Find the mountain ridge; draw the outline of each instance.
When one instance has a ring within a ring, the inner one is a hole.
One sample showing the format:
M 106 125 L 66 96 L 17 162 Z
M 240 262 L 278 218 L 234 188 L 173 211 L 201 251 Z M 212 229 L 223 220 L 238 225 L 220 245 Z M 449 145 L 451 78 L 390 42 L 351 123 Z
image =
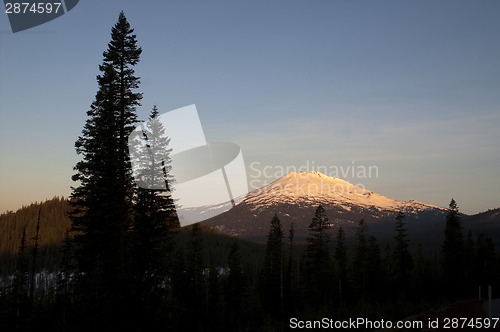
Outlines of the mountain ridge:
M 404 201 L 390 198 L 362 187 L 356 186 L 340 178 L 328 176 L 320 172 L 314 171 L 308 172 L 292 172 L 263 187 L 250 192 L 243 201 L 249 203 L 256 203 L 260 200 L 255 196 L 268 200 L 274 196 L 282 200 L 287 196 L 294 198 L 302 198 L 307 197 L 317 201 L 326 200 L 337 202 L 342 201 L 347 203 L 351 202 L 366 206 L 374 206 L 384 209 L 404 209 L 412 206 L 417 210 L 432 208 L 437 209 L 446 210 L 443 208 L 414 200 Z M 268 194 L 263 197 L 262 193 Z
M 299 237 L 305 237 L 308 231 L 307 227 L 317 206 L 322 204 L 333 229 L 337 225 L 352 228 L 360 219 L 364 219 L 368 224 L 377 223 L 394 218 L 400 210 L 411 219 L 417 220 L 442 217 L 448 211 L 444 208 L 414 200 L 403 201 L 383 196 L 372 191 L 352 184 L 342 179 L 328 176 L 315 170 L 309 172 L 291 172 L 271 183 L 249 193 L 238 205 L 226 212 L 207 219 L 203 223 L 232 235 L 246 237 L 266 237 L 268 222 L 275 213 L 282 219 L 283 227 L 289 227 L 293 222 L 296 233 Z M 201 210 L 209 207 L 200 207 L 195 213 L 205 213 Z M 211 207 L 211 212 L 217 211 L 215 207 Z

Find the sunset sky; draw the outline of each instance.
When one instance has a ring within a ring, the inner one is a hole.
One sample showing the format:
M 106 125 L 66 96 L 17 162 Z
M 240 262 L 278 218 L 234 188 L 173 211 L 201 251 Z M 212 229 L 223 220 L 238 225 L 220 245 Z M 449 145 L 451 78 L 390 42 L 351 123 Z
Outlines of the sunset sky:
M 84 125 L 87 111 L 97 92 L 96 75 L 119 12 L 123 10 L 135 31 L 143 53 L 135 72 L 141 77 L 142 106 L 138 110 L 139 117 L 145 120 L 155 103 L 161 113 L 195 103 L 208 141 L 230 141 L 240 145 L 247 166 L 248 180 L 261 185 L 276 180 L 276 175 L 264 178 L 254 169 L 311 166 L 377 166 L 378 177 L 357 178 L 347 174 L 346 180 L 395 199 L 420 201 L 446 207 L 453 196 L 464 213 L 475 213 L 500 206 L 500 1 L 235 1 L 82 1 L 70 12 L 41 26 L 12 34 L 6 13 L 0 13 L 0 211 L 17 210 L 24 204 L 70 193 L 72 168 L 79 159 L 73 146 Z

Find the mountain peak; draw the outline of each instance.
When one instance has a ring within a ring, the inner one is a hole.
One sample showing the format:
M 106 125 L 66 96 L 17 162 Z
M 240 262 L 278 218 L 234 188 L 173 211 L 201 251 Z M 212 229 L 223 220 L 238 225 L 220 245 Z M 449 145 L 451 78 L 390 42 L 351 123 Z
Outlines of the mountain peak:
M 304 172 L 290 172 L 273 182 L 251 192 L 234 208 L 209 220 L 207 224 L 231 235 L 258 236 L 265 237 L 269 228 L 269 220 L 277 213 L 283 225 L 290 226 L 294 221 L 294 228 L 299 236 L 307 236 L 309 222 L 318 205 L 322 205 L 332 226 L 337 224 L 352 228 L 359 220 L 363 219 L 369 223 L 390 220 L 394 221 L 395 216 L 401 211 L 414 219 L 425 218 L 429 216 L 442 216 L 447 210 L 432 205 L 414 201 L 402 201 L 384 196 L 365 188 L 362 184 L 354 185 L 342 179 L 328 176 L 318 171 L 308 171 Z M 218 207 L 207 207 L 199 213 L 209 213 Z
M 331 177 L 317 171 L 310 171 L 306 172 L 290 172 L 286 175 L 259 189 L 254 190 L 250 195 L 252 197 L 259 195 L 278 197 L 284 198 L 284 196 L 293 197 L 321 197 L 325 198 L 333 196 L 340 196 L 356 194 L 357 195 L 366 195 L 369 191 L 363 188 L 355 186 L 348 182 L 339 178 Z
M 355 185 L 342 179 L 328 176 L 318 171 L 310 171 L 306 172 L 290 172 L 286 175 L 267 185 L 250 193 L 245 199 L 246 203 L 258 206 L 263 205 L 268 206 L 277 204 L 288 203 L 335 205 L 344 206 L 347 210 L 352 206 L 356 206 L 379 210 L 394 211 L 425 210 L 431 208 L 440 209 L 436 206 L 415 201 L 405 202 L 384 196 L 367 189 L 361 184 Z
M 269 191 L 276 192 L 276 189 L 284 189 L 299 188 L 300 190 L 295 193 L 300 196 L 304 195 L 308 196 L 320 194 L 331 193 L 338 191 L 347 192 L 351 192 L 355 191 L 358 193 L 364 193 L 364 188 L 359 188 L 344 180 L 326 175 L 318 171 L 304 171 L 302 172 L 290 172 L 286 175 L 278 179 L 272 183 L 264 187 L 257 190 L 258 191 Z M 290 190 L 285 190 L 286 192 L 290 192 Z M 304 192 L 304 186 L 306 189 Z
M 320 172 L 316 171 L 304 171 L 300 172 L 291 172 L 286 175 L 286 177 L 299 177 L 297 176 L 306 177 L 310 177 L 315 178 L 313 177 L 319 178 L 332 179 L 336 179 L 333 177 L 331 177 L 324 174 Z
M 246 196 L 240 204 L 226 213 L 214 218 L 206 223 L 232 235 L 243 234 L 265 236 L 268 229 L 268 224 L 274 214 L 279 216 L 283 224 L 294 222 L 298 234 L 305 237 L 308 233 L 308 222 L 318 205 L 322 205 L 332 225 L 339 224 L 351 226 L 363 218 L 370 223 L 389 219 L 393 220 L 399 211 L 412 216 L 416 219 L 431 215 L 442 215 L 446 211 L 436 206 L 415 201 L 406 202 L 384 196 L 365 188 L 362 184 L 355 185 L 339 178 L 329 176 L 317 171 L 308 171 L 304 172 L 290 172 L 273 182 L 253 191 Z

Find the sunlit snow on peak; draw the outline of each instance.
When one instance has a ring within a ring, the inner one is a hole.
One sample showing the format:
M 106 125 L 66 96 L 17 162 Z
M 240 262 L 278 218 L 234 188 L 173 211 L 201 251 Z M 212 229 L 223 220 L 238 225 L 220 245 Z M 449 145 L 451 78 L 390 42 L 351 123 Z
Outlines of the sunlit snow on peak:
M 318 171 L 310 171 L 308 172 L 291 172 L 275 181 L 259 189 L 252 191 L 245 200 L 248 204 L 265 205 L 297 201 L 325 204 L 356 205 L 387 210 L 421 210 L 438 207 L 416 201 L 407 202 L 394 199 L 378 194 L 359 185 L 356 186 L 342 179 L 328 176 Z

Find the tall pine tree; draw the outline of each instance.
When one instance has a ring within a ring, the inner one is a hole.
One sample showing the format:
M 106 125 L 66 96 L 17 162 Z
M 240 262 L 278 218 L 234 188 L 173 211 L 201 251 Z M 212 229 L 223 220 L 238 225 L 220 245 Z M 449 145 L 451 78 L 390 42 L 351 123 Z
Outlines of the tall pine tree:
M 273 314 L 277 314 L 282 313 L 283 309 L 284 282 L 283 277 L 283 241 L 284 235 L 282 230 L 281 221 L 275 213 L 271 221 L 268 236 L 264 260 L 260 278 L 260 286 L 261 302 L 265 312 L 269 312 Z
M 137 45 L 136 36 L 122 11 L 116 24 L 112 29 L 111 39 L 105 52 L 103 64 L 98 67 L 101 72 L 97 77 L 99 89 L 87 114 L 88 118 L 81 135 L 75 143 L 76 151 L 83 158 L 74 167 L 76 174 L 71 178 L 79 184 L 72 190 L 71 201 L 73 208 L 71 216 L 76 245 L 76 259 L 79 271 L 79 289 L 84 306 L 95 319 L 91 324 L 104 328 L 114 321 L 123 321 L 123 307 L 126 302 L 127 272 L 127 235 L 132 219 L 131 207 L 134 194 L 134 187 L 127 145 L 127 140 L 136 122 L 135 109 L 139 104 L 143 94 L 135 92 L 140 82 L 133 69 L 138 62 L 142 50 Z
M 367 279 L 371 277 L 368 274 L 368 249 L 367 228 L 364 219 L 361 219 L 356 230 L 356 238 L 357 242 L 354 250 L 354 254 L 352 264 L 353 286 L 355 293 L 356 297 L 364 301 L 366 297 L 366 292 L 368 281 Z
M 304 270 L 307 285 L 305 291 L 310 303 L 319 306 L 327 303 L 331 298 L 331 289 L 332 291 L 331 281 L 333 277 L 333 271 L 329 248 L 331 237 L 328 231 L 329 226 L 325 211 L 323 207 L 319 205 L 316 210 L 309 227 L 309 236 L 307 239 L 307 244 L 305 254 Z
M 394 281 L 393 286 L 396 294 L 408 294 L 410 284 L 411 274 L 413 267 L 413 259 L 408 249 L 409 243 L 408 235 L 404 220 L 405 216 L 400 210 L 396 218 L 396 226 L 395 228 L 396 232 L 395 241 L 396 241 L 393 253 L 394 273 L 393 277 Z
M 464 240 L 458 207 L 454 199 L 452 199 L 449 205 L 448 212 L 446 216 L 446 220 L 443 245 L 442 250 L 444 274 L 444 284 L 449 296 L 456 296 L 465 276 L 465 269 L 463 265 L 464 251 Z
M 344 292 L 345 294 L 348 289 L 348 278 L 347 280 L 348 272 L 348 256 L 344 229 L 340 225 L 337 232 L 336 241 L 336 245 L 334 255 L 336 266 L 337 275 L 338 281 L 338 297 L 341 301 Z
M 134 301 L 136 314 L 140 316 L 142 322 L 153 323 L 156 311 L 162 311 L 162 304 L 168 295 L 170 278 L 169 271 L 171 263 L 171 257 L 174 246 L 173 239 L 173 230 L 178 227 L 178 221 L 173 200 L 171 194 L 173 178 L 169 175 L 170 169 L 170 156 L 169 139 L 159 118 L 158 108 L 154 106 L 149 119 L 142 131 L 134 131 L 129 142 L 135 142 L 139 139 L 145 140 L 146 144 L 130 144 L 130 148 L 141 149 L 134 154 L 140 159 L 134 163 L 139 166 L 133 171 L 140 185 L 137 191 L 134 208 L 132 258 L 133 294 L 136 298 Z M 135 137 L 139 134 L 143 137 Z M 152 329 L 154 325 L 149 325 Z
M 15 321 L 16 330 L 20 331 L 26 329 L 26 324 L 28 323 L 29 309 L 28 295 L 29 291 L 29 282 L 28 263 L 26 255 L 27 245 L 27 239 L 26 226 L 25 224 L 23 231 L 17 257 L 16 268 L 12 284 L 12 307 L 15 311 L 16 323 Z
M 289 315 L 295 310 L 297 298 L 298 280 L 297 276 L 298 272 L 297 260 L 295 258 L 294 246 L 295 246 L 294 240 L 295 234 L 293 221 L 290 225 L 288 240 L 288 260 L 283 278 L 285 287 L 284 288 L 284 293 L 285 313 Z

